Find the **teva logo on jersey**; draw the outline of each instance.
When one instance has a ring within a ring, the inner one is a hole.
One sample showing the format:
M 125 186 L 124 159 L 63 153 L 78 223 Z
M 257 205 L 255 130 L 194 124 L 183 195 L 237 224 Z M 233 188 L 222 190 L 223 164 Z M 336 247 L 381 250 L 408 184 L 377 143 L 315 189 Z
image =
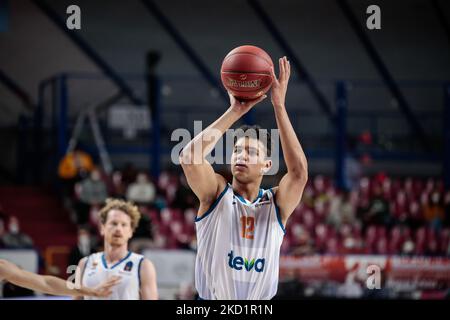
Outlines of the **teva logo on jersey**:
M 244 258 L 240 256 L 234 256 L 233 251 L 233 249 L 228 255 L 229 258 L 228 263 L 229 267 L 236 270 L 242 270 L 243 268 L 248 272 L 249 272 L 253 269 L 257 272 L 263 272 L 264 270 L 265 263 L 265 259 L 263 258 L 256 259 L 254 258 L 250 260 L 246 258 Z

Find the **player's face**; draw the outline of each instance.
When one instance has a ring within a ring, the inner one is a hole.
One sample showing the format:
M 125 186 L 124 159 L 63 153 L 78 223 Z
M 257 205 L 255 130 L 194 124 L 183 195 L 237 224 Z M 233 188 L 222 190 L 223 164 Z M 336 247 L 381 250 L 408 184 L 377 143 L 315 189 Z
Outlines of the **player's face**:
M 248 183 L 254 181 L 264 175 L 264 173 L 271 167 L 271 160 L 266 159 L 266 152 L 265 147 L 262 142 L 256 139 L 247 137 L 242 137 L 236 141 L 231 159 L 231 170 L 234 178 L 243 183 Z
M 101 232 L 104 237 L 106 242 L 113 246 L 119 246 L 127 244 L 132 235 L 131 219 L 130 216 L 120 210 L 113 209 L 108 212 L 107 219 L 106 223 L 102 227 L 102 232 Z

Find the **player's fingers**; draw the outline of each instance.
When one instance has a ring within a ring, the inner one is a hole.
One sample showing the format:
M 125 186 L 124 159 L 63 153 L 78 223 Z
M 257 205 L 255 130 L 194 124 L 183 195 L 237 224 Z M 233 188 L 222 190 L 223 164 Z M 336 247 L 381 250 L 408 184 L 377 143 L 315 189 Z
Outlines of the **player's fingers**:
M 106 297 L 110 296 L 112 294 L 112 290 L 107 290 L 103 292 L 102 291 L 101 296 Z
M 279 82 L 284 81 L 284 71 L 285 73 L 284 67 L 284 63 L 283 58 L 280 58 L 279 61 Z
M 288 65 L 288 61 L 286 56 L 283 57 L 284 73 L 284 79 L 286 82 L 289 76 L 288 73 L 289 75 Z
M 291 61 L 287 60 L 287 76 L 289 79 L 291 72 L 291 67 L 290 62 Z
M 267 95 L 262 95 L 262 96 L 258 98 L 258 102 L 259 102 L 267 98 Z
M 274 69 L 273 65 L 270 69 L 271 70 L 271 74 L 273 79 L 273 81 L 277 81 L 277 79 Z
M 104 287 L 107 288 L 113 287 L 114 286 L 121 282 L 121 277 L 115 276 L 107 280 Z
M 252 105 L 254 105 L 260 102 L 266 98 L 267 98 L 267 95 L 263 95 L 261 96 L 252 102 Z

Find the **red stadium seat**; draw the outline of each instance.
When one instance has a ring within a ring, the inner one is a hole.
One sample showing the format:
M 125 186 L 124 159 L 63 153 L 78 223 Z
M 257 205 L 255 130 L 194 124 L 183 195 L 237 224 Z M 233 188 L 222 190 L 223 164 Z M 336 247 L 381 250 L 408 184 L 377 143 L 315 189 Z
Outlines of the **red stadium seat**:
M 333 237 L 332 237 L 328 239 L 326 243 L 326 252 L 329 254 L 339 254 L 340 252 L 340 246 L 337 238 Z
M 376 244 L 376 248 L 375 246 L 376 252 L 377 254 L 381 254 L 385 255 L 389 253 L 388 247 L 388 243 L 386 238 L 385 237 L 381 237 L 377 239 Z

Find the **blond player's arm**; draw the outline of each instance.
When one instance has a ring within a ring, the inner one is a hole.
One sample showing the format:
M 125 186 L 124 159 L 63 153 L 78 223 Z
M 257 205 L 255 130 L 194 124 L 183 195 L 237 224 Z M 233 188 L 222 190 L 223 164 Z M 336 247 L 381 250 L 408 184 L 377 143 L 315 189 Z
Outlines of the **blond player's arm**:
M 20 269 L 16 265 L 5 260 L 0 260 L 0 277 L 15 285 L 51 295 L 62 295 L 77 296 L 88 295 L 99 296 L 104 294 L 109 296 L 111 287 L 117 284 L 117 280 L 110 281 L 105 285 L 100 288 L 92 289 L 83 287 L 79 289 L 70 289 L 67 281 L 53 276 L 40 275 Z
M 157 282 L 157 278 L 156 271 L 152 262 L 144 258 L 141 264 L 141 267 L 139 271 L 140 275 L 140 294 L 141 300 L 158 300 Z
M 274 80 L 272 87 L 272 94 L 271 98 L 274 109 L 277 126 L 279 130 L 284 159 L 287 167 L 287 172 L 282 178 L 278 187 L 274 189 L 276 196 L 276 202 L 279 208 L 282 221 L 284 225 L 291 214 L 300 201 L 308 178 L 308 170 L 307 159 L 290 121 L 285 106 L 285 99 L 290 73 L 290 64 L 286 57 L 279 59 L 279 64 L 280 72 L 279 79 L 277 79 L 273 70 L 272 73 Z
M 226 180 L 221 176 L 215 173 L 212 166 L 206 159 L 207 155 L 213 150 L 216 144 L 225 132 L 237 121 L 255 105 L 267 96 L 263 96 L 256 100 L 245 102 L 237 101 L 230 93 L 230 107 L 224 114 L 190 141 L 183 149 L 180 154 L 179 160 L 191 189 L 196 195 L 200 202 L 199 213 L 204 212 L 217 197 L 226 185 Z

